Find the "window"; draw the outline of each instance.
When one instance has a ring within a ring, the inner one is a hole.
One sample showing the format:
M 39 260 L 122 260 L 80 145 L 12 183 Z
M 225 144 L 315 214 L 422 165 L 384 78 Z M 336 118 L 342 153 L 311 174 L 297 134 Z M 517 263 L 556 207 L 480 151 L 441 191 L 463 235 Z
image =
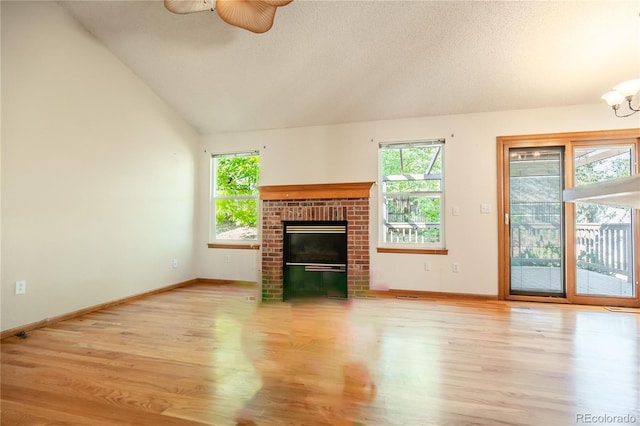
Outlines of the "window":
M 211 187 L 211 229 L 210 242 L 257 242 L 258 214 L 259 153 L 255 151 L 241 153 L 213 155 L 211 165 L 212 182 Z
M 442 222 L 444 209 L 443 160 L 444 140 L 403 143 L 391 143 L 379 144 L 381 205 L 380 244 L 384 246 L 400 245 L 407 248 L 444 248 L 444 238 Z

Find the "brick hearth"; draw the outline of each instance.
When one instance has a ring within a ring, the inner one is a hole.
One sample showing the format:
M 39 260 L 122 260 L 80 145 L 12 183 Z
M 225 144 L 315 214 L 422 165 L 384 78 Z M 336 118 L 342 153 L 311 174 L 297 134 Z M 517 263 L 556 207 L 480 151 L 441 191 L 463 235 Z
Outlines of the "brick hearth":
M 348 232 L 347 251 L 348 256 L 347 267 L 347 278 L 348 298 L 354 297 L 369 290 L 369 192 L 373 182 L 358 183 L 311 185 L 279 186 L 261 187 L 262 213 L 262 301 L 283 300 L 283 221 L 291 221 L 346 220 Z

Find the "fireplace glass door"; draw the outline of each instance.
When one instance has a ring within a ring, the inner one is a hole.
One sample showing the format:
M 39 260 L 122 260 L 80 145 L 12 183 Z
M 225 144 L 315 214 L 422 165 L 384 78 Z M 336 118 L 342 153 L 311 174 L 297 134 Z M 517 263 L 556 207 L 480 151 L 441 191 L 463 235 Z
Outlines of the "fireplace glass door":
M 284 223 L 283 272 L 283 299 L 302 297 L 326 297 L 347 298 L 347 221 L 293 221 Z

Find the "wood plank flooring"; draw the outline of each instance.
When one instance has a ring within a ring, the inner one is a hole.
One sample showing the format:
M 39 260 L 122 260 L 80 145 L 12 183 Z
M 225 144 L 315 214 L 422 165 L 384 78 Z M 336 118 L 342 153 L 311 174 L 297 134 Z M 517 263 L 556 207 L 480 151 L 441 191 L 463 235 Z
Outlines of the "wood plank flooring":
M 603 308 L 475 300 L 399 300 L 395 299 L 313 300 L 261 304 L 246 301 L 246 296 L 257 295 L 253 289 L 195 284 L 96 312 L 31 332 L 28 338 L 9 337 L 1 342 L 1 425 L 8 425 L 417 425 L 572 425 L 607 416 L 599 424 L 620 424 L 623 417 L 640 425 L 640 314 L 628 312 L 610 312 Z

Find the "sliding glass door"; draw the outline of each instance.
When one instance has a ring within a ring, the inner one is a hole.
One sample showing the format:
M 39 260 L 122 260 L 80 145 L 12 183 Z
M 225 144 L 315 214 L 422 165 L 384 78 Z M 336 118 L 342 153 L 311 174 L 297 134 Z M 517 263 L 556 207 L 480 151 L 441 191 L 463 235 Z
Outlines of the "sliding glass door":
M 602 198 L 568 202 L 563 199 L 564 190 L 640 174 L 637 156 L 640 148 L 640 129 L 498 137 L 499 255 L 499 295 L 502 299 L 636 307 L 640 307 L 638 284 L 640 225 L 639 210 L 618 202 L 620 198 L 609 202 Z
M 634 259 L 635 259 L 633 239 L 633 208 L 581 202 L 575 204 L 575 213 L 576 295 L 633 298 L 635 294 Z M 633 146 L 601 146 L 576 147 L 573 154 L 574 170 L 574 187 L 630 176 L 632 172 L 633 157 Z
M 565 296 L 565 290 L 563 269 L 564 249 L 564 235 L 562 194 L 564 178 L 563 167 L 563 147 L 536 148 L 522 148 L 509 149 L 509 198 L 510 274 L 509 294 L 547 296 Z

